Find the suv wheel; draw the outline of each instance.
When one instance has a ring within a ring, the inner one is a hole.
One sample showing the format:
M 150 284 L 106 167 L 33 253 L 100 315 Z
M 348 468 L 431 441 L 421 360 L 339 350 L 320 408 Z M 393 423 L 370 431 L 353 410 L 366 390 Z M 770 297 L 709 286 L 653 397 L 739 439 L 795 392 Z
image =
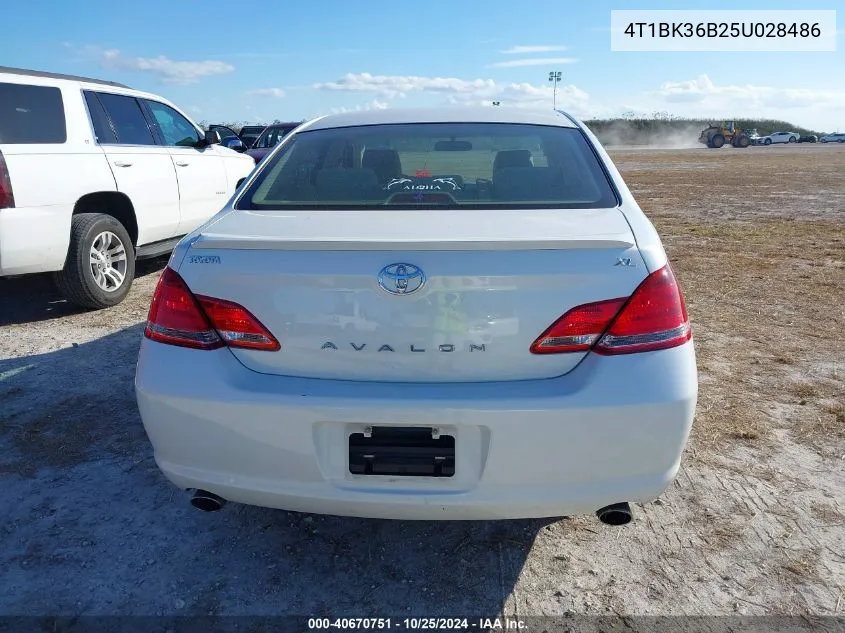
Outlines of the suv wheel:
M 111 216 L 95 213 L 84 213 L 73 216 L 68 254 L 63 270 L 56 274 L 56 283 L 63 295 L 70 301 L 83 307 L 99 309 L 116 305 L 122 301 L 129 292 L 135 273 L 135 252 L 128 233 L 121 223 Z

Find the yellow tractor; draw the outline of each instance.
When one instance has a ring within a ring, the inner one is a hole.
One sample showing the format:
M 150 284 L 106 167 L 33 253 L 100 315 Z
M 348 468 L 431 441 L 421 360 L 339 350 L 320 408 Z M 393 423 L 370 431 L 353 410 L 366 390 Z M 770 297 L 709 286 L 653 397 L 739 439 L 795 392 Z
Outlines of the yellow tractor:
M 720 148 L 728 142 L 734 147 L 745 148 L 753 144 L 752 138 L 747 131 L 738 129 L 734 121 L 723 121 L 719 126 L 712 125 L 701 132 L 699 142 L 710 148 Z

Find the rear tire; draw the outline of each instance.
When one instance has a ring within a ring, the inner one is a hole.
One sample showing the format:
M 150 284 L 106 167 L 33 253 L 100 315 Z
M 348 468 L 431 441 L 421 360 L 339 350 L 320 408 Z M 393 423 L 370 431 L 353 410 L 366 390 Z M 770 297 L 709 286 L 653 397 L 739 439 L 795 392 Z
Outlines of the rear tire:
M 63 269 L 55 274 L 55 282 L 61 293 L 71 302 L 85 308 L 101 309 L 119 304 L 127 295 L 131 287 L 135 272 L 135 253 L 130 237 L 124 226 L 112 216 L 98 213 L 82 213 L 72 217 L 70 241 L 67 258 Z
M 711 141 L 712 147 L 717 149 L 722 148 L 725 143 L 725 139 L 723 135 L 717 134 L 712 137 Z

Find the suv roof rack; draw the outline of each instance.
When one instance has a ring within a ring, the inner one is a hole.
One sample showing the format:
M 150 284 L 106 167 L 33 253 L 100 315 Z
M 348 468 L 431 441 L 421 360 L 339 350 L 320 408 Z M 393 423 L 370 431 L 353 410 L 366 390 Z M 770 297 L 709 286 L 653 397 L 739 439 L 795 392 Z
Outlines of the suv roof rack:
M 117 82 L 96 79 L 80 76 L 55 73 L 25 69 L 10 67 L 0 66 L 0 74 L 4 73 L 57 79 L 77 81 L 106 85 L 117 87 L 125 88 L 129 89 L 130 87 Z

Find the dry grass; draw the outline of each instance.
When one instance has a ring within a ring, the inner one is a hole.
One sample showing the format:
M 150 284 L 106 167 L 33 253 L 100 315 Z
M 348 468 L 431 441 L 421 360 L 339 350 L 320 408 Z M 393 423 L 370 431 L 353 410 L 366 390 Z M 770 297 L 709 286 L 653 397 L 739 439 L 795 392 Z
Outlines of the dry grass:
M 794 437 L 805 444 L 811 446 L 821 454 L 825 455 L 838 456 L 842 455 L 842 446 L 845 441 L 845 404 L 841 402 L 825 403 L 820 406 L 818 412 L 800 421 L 794 428 Z
M 832 506 L 828 504 L 817 502 L 813 502 L 811 505 L 811 510 L 813 517 L 828 525 L 845 525 L 845 516 Z
M 672 152 L 644 154 L 620 153 L 613 157 L 643 207 L 658 229 L 686 296 L 693 325 L 702 383 L 692 445 L 712 450 L 730 443 L 762 444 L 771 439 L 774 427 L 786 428 L 799 440 L 822 453 L 833 441 L 841 448 L 845 433 L 842 408 L 824 404 L 827 399 L 845 401 L 842 371 L 826 377 L 817 370 L 821 363 L 843 363 L 845 347 L 841 333 L 845 327 L 845 180 L 845 151 L 819 153 L 789 152 L 770 153 L 755 150 L 751 153 L 703 151 L 674 160 Z
M 778 566 L 779 572 L 788 574 L 794 577 L 790 580 L 794 582 L 810 580 L 817 581 L 819 578 L 819 571 L 820 553 L 814 549 L 807 549 L 797 551 L 783 550 L 783 558 Z

